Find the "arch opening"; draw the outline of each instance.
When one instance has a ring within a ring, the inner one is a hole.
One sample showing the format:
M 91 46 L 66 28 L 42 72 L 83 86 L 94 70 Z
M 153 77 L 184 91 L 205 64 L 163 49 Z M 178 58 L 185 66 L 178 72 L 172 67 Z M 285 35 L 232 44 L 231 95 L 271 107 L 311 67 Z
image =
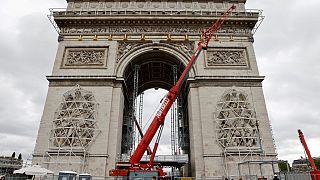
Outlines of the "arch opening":
M 173 56 L 167 53 L 162 52 L 158 50 L 152 50 L 154 51 L 144 53 L 135 58 L 130 63 L 126 68 L 124 74 L 125 82 L 129 92 L 131 91 L 134 86 L 134 70 L 138 65 L 139 71 L 139 76 L 138 83 L 139 81 L 138 94 L 144 91 L 151 88 L 160 88 L 168 90 L 172 87 L 174 81 L 173 68 L 176 65 L 178 78 L 184 69 L 184 64 Z
M 143 53 L 131 60 L 125 68 L 123 76 L 124 78 L 124 106 L 121 149 L 121 154 L 129 157 L 134 151 L 138 142 L 139 138 L 137 138 L 139 133 L 136 128 L 136 123 L 143 127 L 145 125 L 139 123 L 142 114 L 147 108 L 141 108 L 141 106 L 145 106 L 141 98 L 146 90 L 150 91 L 150 89 L 163 89 L 169 91 L 180 76 L 185 67 L 181 60 L 166 52 L 155 49 L 151 51 Z M 168 132 L 171 133 L 170 139 L 162 139 L 163 138 L 168 138 L 168 136 L 162 136 L 160 141 L 167 143 L 164 145 L 171 148 L 171 155 L 179 155 L 184 154 L 188 156 L 190 150 L 189 143 L 188 107 L 187 98 L 189 90 L 189 86 L 187 82 L 184 82 L 180 90 L 179 96 L 166 117 L 166 123 L 170 123 L 170 128 Z M 148 102 L 153 101 L 157 106 L 160 101 L 154 101 L 157 98 L 149 97 Z M 178 167 L 179 165 L 170 165 L 173 167 Z M 158 95 L 154 92 L 154 96 L 160 96 Z M 139 109 L 144 109 L 141 113 Z

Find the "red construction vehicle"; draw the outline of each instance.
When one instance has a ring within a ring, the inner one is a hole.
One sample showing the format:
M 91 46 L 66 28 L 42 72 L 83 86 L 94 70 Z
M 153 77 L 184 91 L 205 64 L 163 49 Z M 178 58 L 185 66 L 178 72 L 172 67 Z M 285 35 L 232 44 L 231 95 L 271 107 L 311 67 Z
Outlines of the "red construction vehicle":
M 312 168 L 312 170 L 310 172 L 312 180 L 320 180 L 320 172 L 317 168 L 312 157 L 306 142 L 304 138 L 304 136 L 301 130 L 299 129 L 298 128 L 298 132 L 300 140 L 303 146 L 308 157 L 308 159 Z
M 129 178 L 142 177 L 161 177 L 165 176 L 165 174 L 160 163 L 154 163 L 154 158 L 157 150 L 163 127 L 166 116 L 173 103 L 176 99 L 178 95 L 180 88 L 191 68 L 201 52 L 203 50 L 207 49 L 209 42 L 216 31 L 221 27 L 223 23 L 231 13 L 236 7 L 233 4 L 223 15 L 223 16 L 214 22 L 211 27 L 207 29 L 202 31 L 201 38 L 197 48 L 179 79 L 177 82 L 170 90 L 163 101 L 161 106 L 146 132 L 143 137 L 140 129 L 139 131 L 142 138 L 135 151 L 130 158 L 129 162 L 117 162 L 115 169 L 109 171 L 109 176 L 128 176 Z M 147 150 L 150 152 L 148 148 L 153 138 L 158 130 L 159 130 L 157 138 L 148 163 L 144 164 L 139 162 L 143 155 Z

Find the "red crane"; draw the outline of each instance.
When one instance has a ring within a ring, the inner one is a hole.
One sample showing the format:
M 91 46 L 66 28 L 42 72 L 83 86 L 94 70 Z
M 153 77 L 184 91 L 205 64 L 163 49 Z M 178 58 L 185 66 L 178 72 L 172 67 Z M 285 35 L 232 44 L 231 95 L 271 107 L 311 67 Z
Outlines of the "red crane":
M 299 129 L 298 128 L 298 132 L 300 140 L 303 146 L 308 157 L 308 159 L 312 168 L 312 170 L 310 172 L 312 180 L 320 180 L 320 172 L 317 168 L 312 157 L 306 142 L 303 134 L 301 130 Z
M 161 106 L 149 127 L 146 132 L 143 136 L 135 151 L 130 158 L 129 162 L 117 162 L 115 169 L 109 171 L 109 176 L 127 176 L 131 177 L 142 176 L 146 177 L 159 176 L 164 176 L 165 174 L 162 169 L 161 165 L 153 162 L 158 146 L 164 123 L 166 116 L 173 103 L 176 99 L 178 95 L 180 88 L 191 68 L 194 63 L 200 54 L 202 50 L 207 49 L 209 42 L 216 31 L 221 27 L 223 23 L 231 13 L 236 7 L 233 4 L 223 15 L 223 16 L 214 22 L 211 27 L 207 29 L 202 31 L 201 38 L 197 48 L 176 84 L 170 89 L 165 98 L 162 102 Z M 148 148 L 153 138 L 158 130 L 159 130 L 157 138 L 153 149 L 151 155 L 149 162 L 145 164 L 140 163 L 141 158 Z

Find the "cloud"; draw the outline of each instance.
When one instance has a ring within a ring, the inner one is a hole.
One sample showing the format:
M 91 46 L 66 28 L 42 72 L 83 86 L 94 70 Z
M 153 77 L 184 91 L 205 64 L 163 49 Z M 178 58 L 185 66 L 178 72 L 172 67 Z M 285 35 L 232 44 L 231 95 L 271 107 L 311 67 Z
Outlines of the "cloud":
M 313 139 L 309 145 L 314 156 L 319 156 L 320 153 L 314 144 L 316 141 L 320 142 L 318 130 L 320 128 L 318 104 L 319 100 L 318 90 L 320 87 L 320 64 L 317 52 L 320 46 L 320 35 L 316 32 L 320 29 L 320 25 L 316 23 L 317 12 L 316 8 L 320 5 L 319 1 L 312 0 L 307 3 L 300 1 L 281 1 L 271 0 L 266 2 L 256 1 L 248 1 L 247 6 L 263 9 L 266 17 L 260 28 L 255 35 L 255 47 L 257 60 L 261 75 L 267 76 L 263 84 L 267 105 L 274 132 L 274 134 L 280 159 L 287 159 L 291 161 L 305 155 L 303 155 L 303 150 L 298 138 L 297 129 L 302 129 L 307 139 Z
M 0 84 L 5 85 L 5 88 L 1 88 L 0 91 L 1 96 L 0 111 L 1 116 L 0 125 L 1 129 L 0 134 L 0 151 L 2 155 L 10 155 L 14 151 L 17 153 L 22 153 L 23 157 L 27 158 L 33 150 L 35 140 L 35 136 L 39 125 L 39 120 L 40 118 L 38 109 L 34 107 L 34 103 L 31 98 L 27 96 L 23 90 L 15 88 L 13 84 L 14 80 L 5 75 L 0 73 Z
M 320 155 L 318 147 L 320 141 L 318 129 L 320 129 L 319 112 L 320 66 L 318 53 L 320 45 L 320 39 L 317 9 L 320 5 L 319 0 L 311 0 L 307 2 L 296 0 L 271 0 L 267 1 L 247 1 L 245 7 L 263 9 L 266 17 L 262 24 L 254 36 L 255 40 L 254 44 L 258 66 L 260 70 L 260 74 L 266 76 L 263 84 L 269 116 L 273 127 L 279 158 L 292 160 L 303 156 L 303 150 L 300 144 L 296 130 L 300 127 L 304 132 L 312 153 L 315 157 Z M 66 7 L 66 0 L 53 0 L 49 1 L 35 0 L 22 0 L 18 1 L 3 0 L 0 9 L 0 16 L 4 17 L 0 29 L 0 60 L 1 64 L 0 69 L 1 97 L 0 112 L 1 116 L 0 123 L 0 150 L 1 154 L 11 155 L 12 151 L 24 153 L 26 158 L 32 152 L 44 104 L 48 83 L 44 76 L 50 75 L 57 47 L 57 34 L 46 17 L 49 7 Z M 145 98 L 145 111 L 151 114 L 145 114 L 144 118 L 148 120 L 161 99 Z M 165 144 L 169 144 L 169 134 L 167 126 L 161 141 Z M 166 145 L 159 150 L 165 152 L 170 148 Z
M 155 89 L 150 89 L 146 91 L 145 91 L 143 96 L 144 100 L 143 105 L 144 108 L 143 113 L 143 132 L 145 132 L 154 118 L 154 116 L 161 104 L 160 102 L 162 98 L 164 98 L 168 91 L 167 91 L 163 89 L 153 90 Z M 166 117 L 165 123 L 160 142 L 159 150 L 161 149 L 161 152 L 159 151 L 159 154 L 171 154 L 171 149 L 169 148 L 168 152 L 167 150 L 166 152 L 167 148 L 163 148 L 168 145 L 170 146 L 170 139 L 171 137 L 170 132 L 171 134 L 170 127 L 170 111 L 169 111 L 167 116 Z M 155 136 L 151 144 L 151 147 L 153 147 L 156 138 Z
M 66 3 L 57 0 L 49 2 L 39 1 L 20 0 L 18 4 L 8 0 L 4 0 L 0 10 L 0 16 L 5 17 L 0 28 L 0 55 L 0 60 L 1 64 L 0 69 L 0 79 L 1 87 L 0 92 L 1 96 L 0 113 L 1 114 L 0 125 L 1 129 L 0 134 L 0 149 L 1 155 L 10 155 L 14 150 L 17 153 L 23 153 L 24 159 L 28 158 L 33 151 L 34 145 L 45 100 L 48 83 L 45 78 L 46 73 L 50 75 L 57 46 L 57 35 L 47 18 L 48 8 L 58 4 L 62 5 Z

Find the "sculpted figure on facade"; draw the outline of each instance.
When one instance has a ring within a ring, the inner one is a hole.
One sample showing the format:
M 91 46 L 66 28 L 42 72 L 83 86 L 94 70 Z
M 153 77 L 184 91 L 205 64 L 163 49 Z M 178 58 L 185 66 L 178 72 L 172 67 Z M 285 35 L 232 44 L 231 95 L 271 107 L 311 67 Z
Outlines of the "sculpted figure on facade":
M 176 42 L 174 43 L 169 43 L 169 44 L 174 46 L 176 47 L 184 53 L 190 55 L 191 57 L 194 52 L 194 42 Z
M 219 143 L 225 148 L 240 147 L 245 147 L 249 148 L 257 146 L 257 127 L 256 125 L 257 121 L 254 108 L 248 100 L 248 97 L 246 93 L 235 89 L 232 89 L 225 92 L 220 101 L 218 102 L 215 120 L 217 124 L 217 135 Z
M 59 106 L 55 113 L 53 123 L 53 127 L 51 131 L 51 142 L 53 147 L 68 148 L 86 148 L 96 135 L 97 128 L 96 121 L 97 107 L 98 105 L 92 93 L 83 89 L 78 85 L 71 90 L 66 92 L 63 96 L 62 101 Z
M 132 49 L 138 46 L 142 45 L 142 43 L 134 42 L 128 42 L 122 41 L 124 42 L 119 41 L 118 44 L 117 58 L 119 62 L 119 58 L 120 59 Z

